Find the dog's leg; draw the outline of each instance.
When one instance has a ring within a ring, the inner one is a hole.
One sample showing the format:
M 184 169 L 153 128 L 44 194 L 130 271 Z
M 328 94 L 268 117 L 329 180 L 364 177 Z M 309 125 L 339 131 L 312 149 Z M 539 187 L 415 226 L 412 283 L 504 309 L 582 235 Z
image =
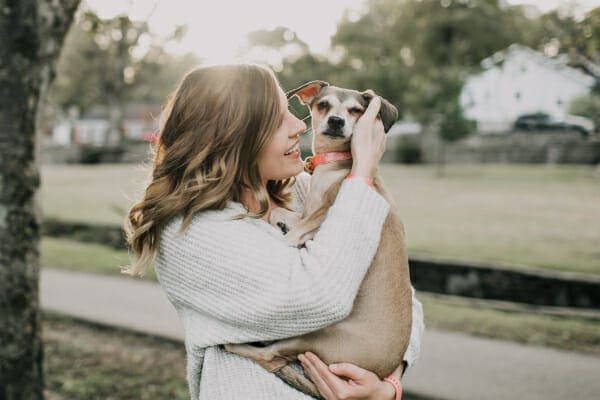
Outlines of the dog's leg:
M 281 342 L 277 342 L 265 347 L 260 347 L 244 344 L 225 344 L 224 346 L 227 351 L 246 357 L 256 362 L 270 372 L 274 373 L 288 384 L 300 391 L 321 400 L 318 389 L 312 381 L 304 375 L 302 371 L 288 365 L 289 362 L 296 360 L 296 356 L 290 356 L 288 360 L 284 356 L 279 356 L 280 352 L 286 352 L 287 345 L 293 348 L 298 346 L 294 340 L 288 340 Z
M 270 372 L 275 372 L 288 364 L 288 360 L 275 354 L 270 346 L 262 347 L 258 347 L 246 344 L 225 344 L 224 346 L 227 351 L 246 357 L 256 362 Z
M 322 398 L 315 384 L 303 373 L 294 369 L 291 365 L 287 365 L 274 373 L 288 384 L 293 387 L 300 391 L 313 397 L 318 399 L 322 399 Z

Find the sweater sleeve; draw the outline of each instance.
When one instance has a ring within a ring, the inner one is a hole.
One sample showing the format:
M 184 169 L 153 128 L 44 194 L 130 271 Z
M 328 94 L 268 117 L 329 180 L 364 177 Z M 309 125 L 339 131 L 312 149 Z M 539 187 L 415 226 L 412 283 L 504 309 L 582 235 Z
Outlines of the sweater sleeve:
M 284 241 L 246 220 L 229 221 L 204 219 L 194 219 L 184 234 L 177 236 L 178 224 L 166 227 L 161 240 L 157 270 L 159 281 L 175 305 L 195 313 L 206 321 L 205 326 L 216 324 L 221 332 L 232 332 L 222 337 L 224 343 L 282 339 L 321 329 L 348 316 L 359 288 L 378 247 L 382 227 L 390 207 L 385 199 L 360 180 L 345 180 L 341 186 L 336 199 L 315 237 L 307 242 L 304 248 L 288 247 Z
M 425 328 L 422 304 L 420 302 L 416 297 L 414 288 L 411 287 L 412 293 L 412 321 L 411 332 L 408 346 L 403 358 L 403 359 L 407 364 L 407 368 L 415 365 L 420 353 L 420 346 L 423 333 Z

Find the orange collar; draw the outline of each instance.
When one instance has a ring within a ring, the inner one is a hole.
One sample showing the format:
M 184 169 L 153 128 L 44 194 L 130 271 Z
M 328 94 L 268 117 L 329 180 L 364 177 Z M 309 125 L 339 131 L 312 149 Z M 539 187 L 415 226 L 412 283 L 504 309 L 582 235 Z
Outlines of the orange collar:
M 312 174 L 314 170 L 318 165 L 325 164 L 336 161 L 341 161 L 345 160 L 352 159 L 352 155 L 351 152 L 327 152 L 314 155 L 306 158 L 304 162 L 304 170 L 309 173 Z

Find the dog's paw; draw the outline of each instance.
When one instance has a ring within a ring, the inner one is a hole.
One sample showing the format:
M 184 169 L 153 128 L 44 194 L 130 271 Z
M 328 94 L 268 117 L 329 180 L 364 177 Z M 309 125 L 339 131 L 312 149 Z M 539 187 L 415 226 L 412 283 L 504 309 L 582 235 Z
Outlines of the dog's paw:
M 304 230 L 300 229 L 294 229 L 287 234 L 284 239 L 289 246 L 300 248 L 305 246 L 305 243 L 313 238 L 316 232 L 316 231 L 305 232 Z
M 304 243 L 302 242 L 301 241 L 302 232 L 297 229 L 289 231 L 286 235 L 285 234 L 284 240 L 288 246 L 295 247 L 302 247 Z

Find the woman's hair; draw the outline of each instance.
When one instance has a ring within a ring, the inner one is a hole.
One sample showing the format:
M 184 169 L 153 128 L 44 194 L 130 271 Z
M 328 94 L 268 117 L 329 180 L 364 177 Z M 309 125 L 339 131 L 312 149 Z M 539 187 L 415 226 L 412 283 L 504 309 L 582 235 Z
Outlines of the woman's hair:
M 188 227 L 195 213 L 205 210 L 222 210 L 230 200 L 239 202 L 242 185 L 250 190 L 260 205 L 260 211 L 237 215 L 233 218 L 253 217 L 258 218 L 264 216 L 268 209 L 269 195 L 280 205 L 289 208 L 291 195 L 288 189 L 293 182 L 293 178 L 280 181 L 269 181 L 265 191 L 257 165 L 259 156 L 270 140 L 275 130 L 281 125 L 284 113 L 281 107 L 278 82 L 272 71 L 264 67 L 249 64 L 202 67 L 189 72 L 182 80 L 165 107 L 162 126 L 155 145 L 154 158 L 150 182 L 146 189 L 142 200 L 133 205 L 126 219 L 124 227 L 127 240 L 137 258 L 131 265 L 122 268 L 122 273 L 142 276 L 154 262 L 158 248 L 161 230 L 170 219 L 183 212 L 182 232 Z

